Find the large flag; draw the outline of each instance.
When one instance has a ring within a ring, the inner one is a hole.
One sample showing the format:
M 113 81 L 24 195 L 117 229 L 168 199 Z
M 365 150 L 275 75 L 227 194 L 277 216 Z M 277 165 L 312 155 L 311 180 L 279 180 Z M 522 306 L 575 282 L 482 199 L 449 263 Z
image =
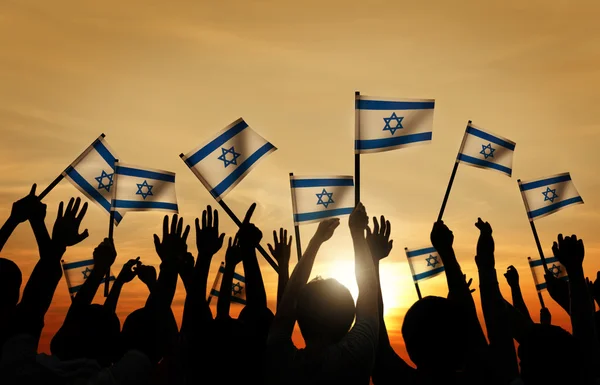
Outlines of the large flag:
M 202 183 L 218 202 L 245 177 L 264 157 L 277 149 L 276 147 L 250 128 L 243 119 L 239 118 L 224 129 L 213 139 L 206 144 L 185 154 L 180 155 L 186 164 Z
M 464 138 L 459 152 L 458 159 L 461 162 L 476 167 L 490 169 L 498 171 L 510 177 L 512 173 L 512 165 L 513 155 L 515 148 L 515 143 L 507 139 L 486 131 L 469 123 L 467 126 Z
M 231 302 L 237 303 L 245 305 L 246 301 L 245 277 L 240 274 L 234 272 L 231 290 L 232 292 L 231 298 Z M 223 276 L 225 269 L 224 264 L 222 261 L 219 269 L 212 288 L 209 295 L 208 302 L 210 304 L 212 297 L 219 297 L 221 284 Z
M 115 155 L 114 151 L 110 148 L 103 133 L 78 157 L 63 171 L 62 175 L 68 180 L 89 199 L 94 202 L 109 213 L 111 209 L 111 202 L 113 191 L 113 186 Z M 121 211 L 115 211 L 114 218 L 115 225 L 118 225 L 125 213 Z
M 564 173 L 556 175 L 526 182 L 518 181 L 520 189 L 526 208 L 528 216 L 530 221 L 546 216 L 571 205 L 584 203 L 576 189 L 569 173 Z
M 397 149 L 416 144 L 427 143 L 432 140 L 433 118 L 435 101 L 431 99 L 420 100 L 416 99 L 399 99 L 381 98 L 357 95 L 355 103 L 355 154 L 382 152 Z
M 175 173 L 161 170 L 157 170 L 127 165 L 117 162 L 115 165 L 115 175 L 113 179 L 114 187 L 113 185 L 114 193 L 112 202 L 113 210 L 120 210 L 125 211 L 129 210 L 136 211 L 160 210 L 178 213 L 178 208 L 175 187 Z
M 317 177 L 297 176 L 290 176 L 290 181 L 294 219 L 295 225 L 317 222 L 325 218 L 342 216 L 350 214 L 354 208 L 354 184 L 352 176 L 321 176 Z
M 542 260 L 532 260 L 529 256 L 528 258 L 529 264 L 531 269 L 537 292 L 547 289 L 547 285 L 544 277 L 545 273 Z M 547 264 L 548 272 L 556 278 L 564 280 L 568 280 L 567 272 L 563 265 L 559 263 L 556 257 L 545 258 Z
M 441 258 L 435 248 L 430 246 L 411 250 L 405 248 L 409 266 L 414 280 L 416 282 L 430 278 L 440 274 L 445 271 Z
M 92 259 L 66 263 L 62 261 L 62 265 L 69 292 L 72 297 L 77 293 L 94 268 L 94 260 Z M 109 283 L 115 280 L 115 276 L 110 273 L 109 276 Z M 106 283 L 106 277 L 104 277 L 101 283 Z

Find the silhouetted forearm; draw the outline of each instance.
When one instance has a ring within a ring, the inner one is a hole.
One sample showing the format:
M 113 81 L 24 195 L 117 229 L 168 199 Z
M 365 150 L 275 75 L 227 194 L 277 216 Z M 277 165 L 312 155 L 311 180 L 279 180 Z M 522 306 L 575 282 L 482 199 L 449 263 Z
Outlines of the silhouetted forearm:
M 267 298 L 263 280 L 256 254 L 256 250 L 255 248 L 245 251 L 245 255 L 243 259 L 243 264 L 246 282 L 246 295 L 247 305 L 265 307 L 267 306 Z
M 283 296 L 285 289 L 289 280 L 289 262 L 287 263 L 282 263 L 277 267 L 279 268 L 278 273 L 278 277 L 277 298 L 277 309 L 279 309 Z
M 117 306 L 118 302 L 122 289 L 123 285 L 123 281 L 117 277 L 112 286 L 108 296 L 107 297 L 104 304 L 104 308 L 113 313 L 116 313 Z
M 230 308 L 232 292 L 232 286 L 235 267 L 227 264 L 225 266 L 219 291 L 219 294 L 217 304 L 217 313 L 216 318 L 221 319 L 225 319 L 230 317 Z
M 160 270 L 157 281 L 152 290 L 146 303 L 146 307 L 170 308 L 173 298 L 175 294 L 178 276 L 178 272 L 176 266 L 171 263 L 162 262 L 160 266 Z
M 525 317 L 530 321 L 533 322 L 533 320 L 529 312 L 524 300 L 519 283 L 510 286 L 511 290 L 512 302 L 513 306 Z

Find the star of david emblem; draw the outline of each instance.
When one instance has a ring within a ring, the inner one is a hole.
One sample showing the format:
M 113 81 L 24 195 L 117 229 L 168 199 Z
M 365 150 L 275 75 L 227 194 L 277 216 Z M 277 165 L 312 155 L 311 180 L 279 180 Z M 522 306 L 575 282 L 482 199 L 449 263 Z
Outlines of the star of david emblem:
M 438 261 L 438 256 L 436 256 L 430 255 L 429 257 L 425 259 L 427 262 L 427 266 L 430 267 L 434 267 L 441 262 Z
M 103 169 L 102 172 L 100 176 L 94 178 L 98 183 L 97 189 L 104 189 L 108 192 L 110 192 L 110 188 L 112 187 L 113 183 L 113 177 L 114 173 L 107 174 Z M 107 181 L 107 183 L 105 183 L 105 178 Z
M 141 195 L 144 200 L 145 200 L 147 196 L 150 196 L 155 195 L 152 192 L 153 185 L 149 185 L 145 179 L 144 182 L 140 184 L 136 184 L 138 188 L 138 190 L 135 195 Z
M 554 264 L 552 264 L 552 266 L 548 269 L 554 276 L 554 277 L 558 278 L 561 272 L 561 267 Z
M 82 271 L 82 272 L 84 279 L 84 280 L 88 278 L 90 273 L 93 271 L 87 267 L 86 268 L 86 269 Z
M 232 295 L 234 296 L 238 296 L 242 294 L 243 289 L 242 285 L 238 282 L 232 284 Z
M 235 152 L 235 150 L 233 146 L 232 147 L 228 149 L 222 148 L 221 147 L 222 153 L 218 158 L 220 160 L 224 162 L 224 166 L 225 168 L 232 164 L 237 166 L 237 158 L 242 154 Z
M 552 204 L 554 200 L 555 199 L 559 197 L 556 193 L 556 189 L 550 189 L 550 187 L 547 187 L 546 191 L 541 192 L 544 196 L 544 201 L 550 201 Z
M 483 145 L 482 143 L 482 149 L 480 152 L 484 157 L 484 159 L 487 159 L 489 157 L 494 157 L 494 155 L 493 155 L 496 150 L 497 149 L 492 148 L 491 143 L 486 144 L 488 145 Z
M 316 195 L 318 199 L 317 205 L 323 205 L 327 209 L 329 204 L 335 203 L 333 199 L 332 200 L 333 193 L 328 193 L 324 188 L 321 193 L 317 193 Z M 327 200 L 322 200 L 325 196 Z
M 383 118 L 385 125 L 383 129 L 385 131 L 390 131 L 391 135 L 394 135 L 397 130 L 403 128 L 402 124 L 401 124 L 404 117 L 398 117 L 394 111 L 389 118 Z M 389 124 L 393 121 L 395 121 L 391 124 Z

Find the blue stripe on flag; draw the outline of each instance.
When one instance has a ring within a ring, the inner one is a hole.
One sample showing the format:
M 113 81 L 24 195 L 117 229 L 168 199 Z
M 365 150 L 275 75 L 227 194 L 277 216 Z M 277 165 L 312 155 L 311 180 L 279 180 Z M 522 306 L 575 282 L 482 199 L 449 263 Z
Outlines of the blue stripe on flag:
M 165 209 L 177 211 L 178 209 L 178 205 L 174 203 L 160 202 L 130 201 L 132 200 L 115 200 L 115 208 L 136 209 Z
M 301 222 L 332 217 L 343 215 L 351 214 L 354 208 L 350 207 L 351 208 L 343 208 L 314 212 L 306 213 L 294 214 L 294 222 Z
M 512 151 L 516 150 L 515 149 L 515 144 L 513 144 L 497 137 L 488 133 L 482 131 L 471 126 L 467 126 L 466 132 L 470 134 L 486 140 L 504 147 Z
M 445 270 L 444 266 L 437 268 L 426 272 L 414 275 L 413 276 L 413 280 L 416 281 L 433 276 L 442 272 Z
M 218 148 L 235 136 L 248 127 L 247 123 L 243 120 L 220 135 L 188 158 L 186 160 L 187 166 L 192 167 L 201 161 L 205 158 L 211 153 Z
M 549 205 L 549 206 L 528 212 L 529 219 L 533 219 L 541 215 L 550 213 L 568 205 L 579 203 L 583 203 L 583 199 L 579 196 L 573 198 L 567 199 L 554 204 Z
M 355 104 L 355 109 L 364 110 L 410 110 L 433 109 L 435 102 L 431 101 L 431 102 L 402 101 L 366 100 L 357 100 Z
M 436 249 L 433 247 L 428 247 L 430 248 L 426 248 L 409 251 L 406 252 L 408 258 L 414 257 L 427 254 L 436 253 L 437 253 Z
M 556 177 L 549 178 L 533 182 L 522 184 L 520 186 L 521 191 L 524 191 L 537 188 L 546 186 L 571 180 L 570 174 L 566 174 L 568 175 L 563 175 Z
M 542 290 L 547 288 L 547 283 L 545 282 L 539 284 L 537 284 L 536 287 L 537 290 Z M 568 276 L 563 276 L 558 279 L 565 281 L 569 281 Z
M 244 304 L 248 303 L 244 299 L 236 297 L 232 295 L 231 298 L 231 302 L 233 302 L 246 305 Z M 215 297 L 219 297 L 220 292 L 219 291 L 215 289 L 211 289 L 210 295 Z
M 116 174 L 144 178 L 165 181 L 175 183 L 175 175 L 169 174 L 165 174 L 146 170 L 127 167 L 121 166 L 117 166 L 115 172 Z
M 425 132 L 423 133 L 413 134 L 401 136 L 390 138 L 381 139 L 361 140 L 355 140 L 355 150 L 363 150 L 390 147 L 406 144 L 414 143 L 424 141 L 428 141 L 432 139 L 432 132 Z
M 233 278 L 234 278 L 239 281 L 245 283 L 245 277 L 235 272 L 234 271 Z M 225 273 L 225 268 L 222 266 L 219 267 L 219 272 L 223 274 Z
M 530 261 L 530 266 L 533 267 L 542 266 L 543 264 L 542 260 L 541 259 L 539 260 L 534 260 Z M 558 262 L 558 259 L 554 257 L 549 257 L 551 258 L 545 258 L 547 264 L 548 263 L 553 263 Z
M 250 156 L 241 164 L 226 177 L 226 178 L 210 191 L 211 195 L 216 198 L 217 198 L 226 191 L 254 165 L 259 159 L 270 151 L 275 148 L 271 143 L 267 142 Z
M 354 186 L 353 178 L 341 178 L 337 179 L 291 179 L 291 187 L 294 188 L 317 187 L 340 186 Z
M 495 163 L 480 159 L 475 158 L 461 153 L 459 156 L 459 160 L 476 165 L 483 167 L 494 169 L 501 171 L 510 175 L 512 174 L 512 169 Z
M 111 166 L 109 167 L 114 167 L 115 159 L 114 157 L 99 139 L 94 145 L 95 150 L 99 153 L 104 160 Z
M 63 269 L 66 270 L 77 268 L 85 266 L 93 265 L 94 264 L 94 260 L 93 259 L 89 259 L 89 260 L 80 261 L 76 262 L 68 263 L 63 264 Z
M 67 175 L 88 194 L 90 198 L 95 200 L 97 202 L 109 213 L 111 209 L 111 205 L 109 201 L 99 192 L 82 177 L 74 168 L 70 168 L 67 172 Z M 117 224 L 122 220 L 122 215 L 117 211 L 115 211 L 114 217 Z
M 75 286 L 69 288 L 69 293 L 72 294 L 77 293 L 83 285 L 83 284 Z M 109 282 L 115 281 L 115 277 L 110 275 Z M 104 279 L 102 279 L 101 283 L 105 283 L 106 281 L 105 277 Z

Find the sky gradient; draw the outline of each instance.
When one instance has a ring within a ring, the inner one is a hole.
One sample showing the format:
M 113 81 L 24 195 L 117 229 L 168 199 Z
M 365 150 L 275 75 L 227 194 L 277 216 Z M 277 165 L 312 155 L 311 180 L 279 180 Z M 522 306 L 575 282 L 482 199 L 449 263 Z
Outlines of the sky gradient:
M 596 237 L 600 213 L 597 145 L 600 137 L 596 111 L 600 98 L 600 45 L 599 4 L 591 1 L 520 1 L 484 2 L 472 0 L 415 2 L 395 1 L 189 1 L 102 1 L 0 1 L 0 165 L 3 181 L 0 187 L 0 216 L 8 217 L 11 203 L 28 192 L 34 181 L 43 189 L 102 131 L 122 162 L 175 172 L 180 213 L 190 225 L 208 203 L 216 205 L 206 190 L 177 156 L 203 143 L 239 117 L 278 147 L 225 198 L 239 217 L 253 201 L 259 202 L 253 220 L 264 232 L 263 247 L 271 238 L 271 231 L 281 226 L 293 230 L 288 175 L 353 175 L 354 92 L 383 97 L 436 99 L 432 144 L 362 157 L 362 198 L 369 215 L 385 214 L 391 221 L 395 249 L 383 263 L 382 279 L 388 328 L 399 353 L 407 359 L 399 332 L 406 309 L 417 299 L 403 249 L 427 245 L 467 121 L 517 142 L 511 178 L 495 172 L 460 166 L 443 219 L 455 233 L 455 248 L 464 272 L 478 285 L 474 256 L 478 230 L 473 226 L 479 216 L 493 225 L 496 244 L 496 265 L 503 294 L 510 299 L 510 291 L 502 274 L 511 263 L 519 270 L 525 299 L 534 318 L 539 319 L 539 307 L 526 257 L 536 257 L 536 249 L 516 182 L 568 171 L 585 202 L 536 222 L 547 255 L 558 232 L 579 234 L 586 244 L 585 270 L 591 278 L 600 267 L 600 244 Z M 144 263 L 158 265 L 151 234 L 160 232 L 163 213 L 129 213 L 114 233 L 118 256 L 113 270 L 116 275 L 126 260 L 140 256 Z M 356 295 L 349 233 L 345 217 L 334 238 L 322 248 L 312 274 L 340 278 Z M 30 226 L 21 225 L 3 250 L 3 257 L 15 260 L 27 278 L 38 257 Z M 108 234 L 108 214 L 91 205 L 83 224 L 91 236 L 64 256 L 67 261 L 89 258 L 94 247 Z M 69 304 L 66 282 L 62 279 L 47 317 L 41 349 L 48 352 L 48 338 L 59 328 Z M 124 287 L 117 311 L 122 318 L 143 304 L 148 293 L 137 279 Z M 44 200 L 48 205 L 47 225 L 51 228 L 59 201 L 81 194 L 65 180 Z M 446 296 L 445 279 L 439 276 L 421 284 L 422 294 Z M 270 305 L 274 310 L 277 276 L 261 259 Z M 555 322 L 570 330 L 566 315 L 543 293 Z M 173 308 L 179 319 L 185 294 L 180 281 Z M 302 242 L 306 246 L 317 225 L 302 226 Z M 236 227 L 222 212 L 223 231 L 232 236 Z M 213 259 L 211 281 L 224 255 L 224 249 Z

